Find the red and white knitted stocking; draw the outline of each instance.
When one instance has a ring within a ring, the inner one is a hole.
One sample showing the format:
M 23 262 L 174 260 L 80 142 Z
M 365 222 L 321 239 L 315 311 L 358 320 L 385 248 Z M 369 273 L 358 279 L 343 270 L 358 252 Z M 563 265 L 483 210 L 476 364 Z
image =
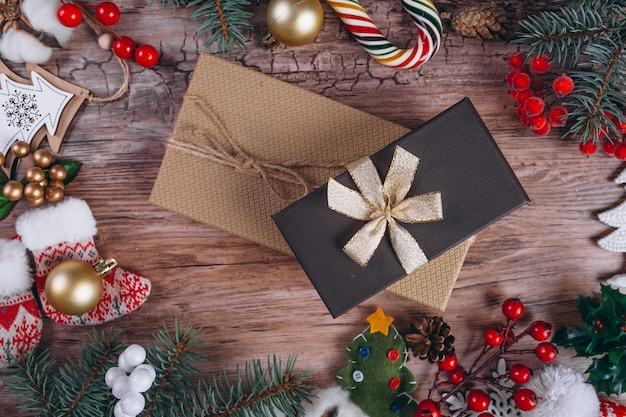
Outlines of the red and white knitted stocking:
M 600 417 L 626 417 L 626 407 L 613 401 L 606 399 L 600 399 Z
M 0 239 L 0 368 L 4 368 L 12 365 L 38 345 L 42 332 L 43 323 L 39 309 L 35 299 L 32 287 L 33 279 L 26 250 L 18 240 L 12 240 Z
M 92 310 L 79 316 L 68 315 L 55 310 L 46 299 L 45 282 L 49 271 L 64 260 L 78 260 L 93 264 L 101 259 L 94 243 L 93 236 L 97 233 L 96 222 L 86 201 L 74 198 L 67 198 L 61 202 L 51 206 L 34 209 L 23 214 L 16 220 L 16 231 L 21 237 L 23 243 L 32 253 L 36 266 L 36 281 L 37 291 L 45 314 L 57 323 L 67 325 L 92 325 L 107 322 L 130 313 L 140 307 L 148 297 L 151 290 L 151 282 L 144 277 L 117 266 L 102 280 L 104 289 L 102 299 Z

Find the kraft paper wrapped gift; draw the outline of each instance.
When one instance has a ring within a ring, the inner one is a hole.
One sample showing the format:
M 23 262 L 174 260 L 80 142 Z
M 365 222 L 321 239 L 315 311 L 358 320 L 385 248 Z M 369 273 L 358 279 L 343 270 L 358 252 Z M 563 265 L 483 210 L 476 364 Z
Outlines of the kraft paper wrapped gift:
M 171 136 L 167 142 L 165 155 L 150 197 L 151 203 L 199 222 L 221 229 L 284 253 L 293 254 L 271 217 L 327 180 L 345 170 L 345 165 L 379 150 L 407 133 L 409 129 L 244 67 L 207 54 L 201 54 Z M 415 272 L 387 287 L 388 291 L 436 310 L 444 311 L 472 240 L 468 238 Z
M 530 201 L 469 99 L 465 99 L 373 155 L 350 164 L 345 172 L 273 216 L 286 240 L 333 316 L 338 316 L 470 237 Z

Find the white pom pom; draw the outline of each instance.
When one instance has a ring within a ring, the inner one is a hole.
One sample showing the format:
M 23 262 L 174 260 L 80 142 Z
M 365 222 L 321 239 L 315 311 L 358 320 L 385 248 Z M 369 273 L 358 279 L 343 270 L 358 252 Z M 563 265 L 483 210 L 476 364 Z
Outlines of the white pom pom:
M 135 367 L 130 365 L 125 357 L 124 352 L 118 357 L 118 367 L 122 369 L 123 371 L 127 373 L 131 373 Z
M 143 395 L 137 392 L 133 392 L 124 398 L 119 402 L 123 411 L 127 414 L 136 415 L 140 413 L 144 409 L 145 405 L 145 399 Z
M 142 364 L 138 366 L 134 369 L 144 369 L 150 372 L 152 380 L 154 380 L 156 377 L 156 372 L 153 366 L 149 364 Z
M 134 414 L 128 414 L 123 411 L 122 407 L 121 402 L 117 402 L 114 408 L 114 416 L 117 417 L 136 417 L 136 415 Z
M 152 372 L 145 368 L 136 367 L 133 371 L 129 376 L 129 385 L 132 390 L 139 393 L 142 393 L 146 391 L 151 387 L 154 380 L 154 376 Z
M 117 367 L 113 367 L 108 370 L 107 371 L 105 375 L 105 381 L 106 385 L 110 388 L 113 388 L 114 384 L 118 377 L 122 376 L 126 376 L 126 374 L 121 368 Z
M 526 387 L 534 391 L 541 399 L 534 410 L 524 413 L 524 417 L 597 417 L 600 413 L 600 404 L 593 386 L 586 383 L 583 376 L 570 368 L 560 365 L 558 366 L 548 366 L 541 370 L 527 383 Z
M 145 349 L 141 346 L 137 344 L 132 344 L 126 348 L 122 355 L 123 355 L 126 361 L 130 366 L 135 367 L 141 364 L 145 361 L 146 357 L 146 353 Z
M 113 385 L 112 389 L 112 393 L 117 399 L 121 399 L 128 395 L 128 394 L 132 392 L 129 385 L 129 377 L 125 375 L 118 377 Z

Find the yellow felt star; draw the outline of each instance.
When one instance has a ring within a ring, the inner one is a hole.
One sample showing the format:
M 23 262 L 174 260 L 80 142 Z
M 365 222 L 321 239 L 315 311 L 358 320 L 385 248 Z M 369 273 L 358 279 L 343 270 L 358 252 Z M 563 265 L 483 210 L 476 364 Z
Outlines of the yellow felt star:
M 367 321 L 370 325 L 370 333 L 372 334 L 380 331 L 383 335 L 387 336 L 389 331 L 389 327 L 394 320 L 394 318 L 386 316 L 381 308 L 376 308 L 378 309 L 374 313 L 367 317 Z

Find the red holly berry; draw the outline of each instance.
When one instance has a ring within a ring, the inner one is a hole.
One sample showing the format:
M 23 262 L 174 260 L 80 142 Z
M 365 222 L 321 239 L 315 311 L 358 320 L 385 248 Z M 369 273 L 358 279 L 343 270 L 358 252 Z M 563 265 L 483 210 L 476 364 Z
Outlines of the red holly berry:
M 147 68 L 151 68 L 158 62 L 159 56 L 158 51 L 154 47 L 150 45 L 145 44 L 138 47 L 135 52 L 135 59 L 137 63 L 143 67 Z
M 554 361 L 558 355 L 558 351 L 556 347 L 552 344 L 548 342 L 541 342 L 536 346 L 535 351 L 537 358 L 543 362 L 548 363 Z
M 458 368 L 450 372 L 449 377 L 450 382 L 456 385 L 458 385 L 462 383 L 466 379 L 467 375 L 465 371 L 462 369 Z
M 117 5 L 109 1 L 105 1 L 100 3 L 96 6 L 95 13 L 97 19 L 102 23 L 109 26 L 116 24 L 120 18 L 120 11 Z
M 516 53 L 509 55 L 508 62 L 509 66 L 513 69 L 521 69 L 524 65 L 525 59 L 526 61 L 526 57 L 524 54 L 520 53 Z
M 525 411 L 530 411 L 534 409 L 537 405 L 537 396 L 535 392 L 526 388 L 522 388 L 515 392 L 514 397 L 514 401 L 516 405 L 520 410 Z
M 538 136 L 545 136 L 549 134 L 551 130 L 551 127 L 549 123 L 545 123 L 545 125 L 541 128 L 532 130 L 535 135 Z M 536 116 L 534 117 L 538 117 L 540 116 Z
M 511 89 L 513 86 L 513 80 L 514 76 L 518 74 L 521 71 L 516 70 L 512 70 L 507 74 L 506 79 L 507 84 Z
M 523 91 L 517 91 L 514 97 L 517 103 L 521 104 L 523 107 L 523 105 L 527 99 L 534 96 L 534 94 L 532 90 L 525 90 Z
M 527 366 L 520 363 L 518 363 L 513 365 L 509 371 L 509 377 L 514 383 L 519 384 L 523 384 L 527 383 L 530 379 L 532 373 L 531 369 Z
M 544 111 L 545 107 L 545 102 L 540 97 L 532 96 L 527 99 L 524 103 L 524 107 L 526 111 L 529 116 L 535 116 L 540 114 Z
M 579 149 L 580 153 L 588 157 L 596 153 L 598 147 L 597 142 L 593 142 L 592 140 L 588 140 L 588 141 L 579 143 Z
M 515 320 L 519 319 L 523 316 L 525 308 L 523 302 L 519 298 L 515 297 L 514 298 L 510 298 L 504 301 L 502 305 L 502 312 L 507 318 L 511 320 Z
M 82 12 L 80 8 L 76 5 L 70 3 L 66 3 L 59 7 L 57 11 L 57 18 L 61 24 L 67 27 L 76 27 L 81 23 L 82 19 Z
M 614 122 L 616 126 L 618 133 L 622 135 L 626 134 L 626 120 L 615 120 Z
M 603 152 L 608 156 L 614 156 L 615 154 L 615 144 L 609 140 L 607 139 L 603 141 L 602 148 Z
M 525 73 L 519 72 L 513 76 L 512 82 L 513 86 L 514 89 L 522 91 L 527 90 L 530 88 L 531 84 L 531 79 L 529 75 Z
M 441 371 L 451 371 L 455 369 L 458 365 L 458 360 L 455 354 L 450 354 L 452 355 L 446 355 L 443 360 L 442 360 L 438 362 L 438 366 Z
M 540 341 L 545 341 L 550 338 L 551 334 L 552 326 L 551 324 L 541 320 L 539 320 L 532 323 L 529 327 L 529 333 L 535 340 Z
M 546 54 L 542 54 L 542 55 L 532 58 L 530 62 L 530 67 L 532 71 L 538 74 L 546 73 L 551 67 L 550 57 Z
M 503 334 L 501 332 L 494 328 L 489 328 L 485 331 L 484 335 L 484 339 L 486 344 L 494 347 L 502 345 L 502 343 L 504 343 L 505 338 Z
M 572 78 L 566 75 L 562 75 L 554 79 L 552 86 L 553 91 L 559 96 L 564 96 L 569 95 L 573 91 L 574 87 L 574 82 Z
M 481 390 L 477 389 L 472 389 L 467 395 L 467 406 L 471 411 L 480 412 L 486 411 L 489 407 L 490 401 L 488 394 Z
M 121 38 L 117 38 L 114 42 L 112 48 L 114 54 L 120 58 L 125 60 L 130 59 L 133 55 L 135 44 L 131 37 L 123 36 Z
M 622 161 L 626 161 L 626 142 L 619 142 L 615 144 L 614 151 L 614 155 L 617 159 Z
M 567 123 L 569 111 L 563 106 L 558 105 L 551 108 L 548 113 L 548 121 L 552 127 L 564 127 Z
M 548 123 L 547 118 L 545 115 L 541 114 L 529 117 L 529 125 L 532 130 L 535 131 L 535 134 L 546 126 L 550 126 Z
M 441 417 L 441 412 L 439 406 L 439 404 L 431 399 L 426 399 L 421 401 L 420 401 L 414 414 L 413 417 Z

